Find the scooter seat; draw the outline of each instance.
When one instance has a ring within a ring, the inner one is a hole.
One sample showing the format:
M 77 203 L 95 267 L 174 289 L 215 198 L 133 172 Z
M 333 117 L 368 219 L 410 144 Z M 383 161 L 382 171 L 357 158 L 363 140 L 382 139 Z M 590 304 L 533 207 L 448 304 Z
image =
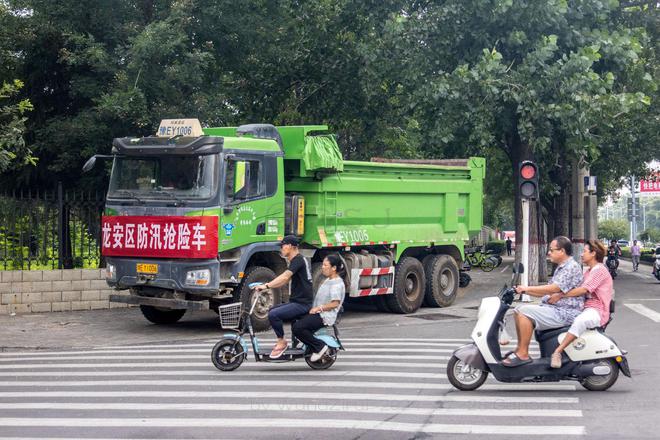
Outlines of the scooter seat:
M 539 331 L 535 331 L 535 335 L 537 342 L 541 343 L 558 336 L 562 333 L 567 332 L 570 327 L 569 325 L 564 327 L 558 328 Z

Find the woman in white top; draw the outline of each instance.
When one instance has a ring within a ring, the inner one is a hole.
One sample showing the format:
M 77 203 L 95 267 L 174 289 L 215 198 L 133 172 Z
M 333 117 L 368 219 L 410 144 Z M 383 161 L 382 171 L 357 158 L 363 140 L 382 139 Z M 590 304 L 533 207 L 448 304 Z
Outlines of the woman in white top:
M 334 324 L 345 296 L 346 286 L 345 282 L 346 272 L 344 262 L 338 254 L 329 254 L 322 262 L 322 272 L 326 279 L 319 288 L 314 299 L 313 305 L 308 314 L 296 321 L 293 326 L 293 333 L 303 343 L 312 348 L 313 353 L 310 360 L 316 363 L 326 352 L 329 348 L 322 340 L 315 338 L 314 333 L 322 327 Z

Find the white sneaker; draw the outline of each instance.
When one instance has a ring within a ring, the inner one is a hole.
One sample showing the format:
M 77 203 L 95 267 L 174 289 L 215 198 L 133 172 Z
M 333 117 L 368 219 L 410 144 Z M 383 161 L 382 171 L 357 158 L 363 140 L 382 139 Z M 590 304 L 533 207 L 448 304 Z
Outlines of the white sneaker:
M 317 353 L 313 353 L 310 357 L 310 361 L 312 362 L 316 362 L 320 360 L 327 351 L 329 347 L 327 345 L 323 345 L 325 346 Z

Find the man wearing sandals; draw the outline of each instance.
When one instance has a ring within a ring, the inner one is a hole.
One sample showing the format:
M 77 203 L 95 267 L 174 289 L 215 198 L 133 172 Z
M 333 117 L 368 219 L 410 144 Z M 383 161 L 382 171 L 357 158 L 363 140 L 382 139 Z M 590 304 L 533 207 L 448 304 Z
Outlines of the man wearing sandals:
M 551 241 L 548 253 L 551 262 L 558 265 L 550 282 L 546 285 L 537 286 L 515 287 L 517 293 L 525 293 L 537 297 L 542 297 L 541 305 L 524 305 L 516 307 L 514 314 L 518 342 L 515 350 L 502 361 L 502 365 L 509 367 L 514 367 L 532 362 L 528 352 L 531 339 L 534 330 L 546 330 L 570 325 L 583 309 L 584 297 L 573 297 L 561 298 L 553 304 L 548 302 L 552 295 L 558 293 L 566 293 L 578 286 L 582 281 L 582 271 L 579 265 L 572 257 L 572 244 L 569 238 L 562 236 L 558 236 Z
M 291 293 L 288 303 L 283 303 L 272 307 L 268 315 L 270 323 L 277 337 L 277 342 L 269 357 L 275 359 L 280 358 L 289 345 L 284 335 L 283 322 L 293 320 L 308 313 L 312 306 L 314 296 L 313 294 L 311 268 L 309 260 L 299 253 L 299 240 L 296 236 L 288 235 L 283 238 L 280 244 L 282 256 L 289 261 L 289 267 L 283 273 L 267 283 L 258 286 L 254 289 L 259 291 L 271 288 L 279 288 L 291 282 Z

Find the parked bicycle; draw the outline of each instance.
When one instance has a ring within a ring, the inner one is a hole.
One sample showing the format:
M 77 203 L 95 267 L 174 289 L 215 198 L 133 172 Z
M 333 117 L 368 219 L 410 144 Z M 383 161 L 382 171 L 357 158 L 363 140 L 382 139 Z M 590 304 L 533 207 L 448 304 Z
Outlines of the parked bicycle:
M 483 252 L 481 247 L 465 248 L 465 260 L 471 267 L 480 267 L 485 272 L 490 272 L 501 264 L 501 257 L 494 255 L 491 251 Z

